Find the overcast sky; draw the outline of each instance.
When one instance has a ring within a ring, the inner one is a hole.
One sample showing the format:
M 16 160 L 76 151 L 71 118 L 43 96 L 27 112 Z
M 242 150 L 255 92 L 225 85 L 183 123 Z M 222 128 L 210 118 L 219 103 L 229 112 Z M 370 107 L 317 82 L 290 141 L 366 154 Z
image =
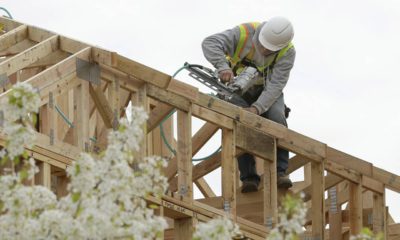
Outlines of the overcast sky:
M 294 25 L 295 33 L 293 42 L 297 51 L 296 61 L 287 86 L 284 91 L 286 102 L 292 109 L 289 125 L 291 129 L 316 139 L 340 150 L 368 161 L 379 167 L 400 175 L 400 94 L 400 80 L 398 76 L 400 49 L 400 36 L 398 32 L 400 20 L 400 3 L 395 0 L 374 1 L 370 0 L 337 0 L 333 1 L 309 0 L 279 0 L 274 1 L 256 0 L 204 0 L 200 1 L 168 0 L 118 0 L 65 0 L 61 1 L 41 0 L 0 0 L 0 6 L 8 9 L 15 19 L 57 32 L 61 34 L 112 50 L 154 68 L 171 75 L 186 61 L 210 66 L 203 57 L 200 46 L 201 42 L 206 36 L 232 27 L 243 22 L 267 20 L 271 16 L 282 15 L 290 19 Z M 400 221 L 400 195 L 388 191 L 387 198 L 389 209 L 396 221 Z M 199 87 L 204 93 L 209 91 L 186 77 L 186 73 L 181 73 L 177 78 Z

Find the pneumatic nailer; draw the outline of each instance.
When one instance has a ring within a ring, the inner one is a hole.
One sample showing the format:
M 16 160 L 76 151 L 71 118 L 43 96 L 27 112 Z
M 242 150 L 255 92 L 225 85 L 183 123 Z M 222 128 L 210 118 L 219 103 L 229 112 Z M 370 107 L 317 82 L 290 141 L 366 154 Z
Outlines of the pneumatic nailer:
M 234 80 L 226 85 L 220 82 L 217 73 L 211 69 L 200 65 L 194 64 L 190 64 L 186 62 L 183 67 L 190 72 L 189 76 L 193 78 L 216 92 L 217 92 L 217 97 L 238 106 L 243 107 L 248 107 L 251 105 L 243 99 L 243 95 L 249 88 L 253 86 L 258 79 L 259 73 L 256 68 L 248 66 L 244 68 L 242 72 L 234 78 Z M 290 108 L 285 106 L 285 115 L 287 119 L 289 115 Z

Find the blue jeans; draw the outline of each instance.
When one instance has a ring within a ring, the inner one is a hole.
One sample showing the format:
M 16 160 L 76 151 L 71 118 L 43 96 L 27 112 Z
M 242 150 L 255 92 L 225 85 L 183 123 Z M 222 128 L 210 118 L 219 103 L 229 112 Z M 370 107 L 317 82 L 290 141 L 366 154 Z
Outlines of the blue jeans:
M 260 176 L 257 174 L 255 160 L 254 156 L 248 153 L 245 153 L 237 157 L 238 162 L 238 166 L 240 171 L 240 181 L 247 180 L 251 180 L 260 181 Z M 269 109 L 269 110 L 261 115 L 263 117 L 287 127 L 287 124 L 284 111 L 285 111 L 285 107 L 283 93 Z M 286 170 L 288 167 L 289 152 L 285 149 L 277 148 L 277 176 L 285 174 Z

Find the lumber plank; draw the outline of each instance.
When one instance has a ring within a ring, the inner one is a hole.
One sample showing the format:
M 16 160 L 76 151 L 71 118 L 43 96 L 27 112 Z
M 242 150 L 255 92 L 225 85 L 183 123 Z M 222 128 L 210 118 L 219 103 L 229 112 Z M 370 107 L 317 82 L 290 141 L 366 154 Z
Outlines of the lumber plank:
M 1 63 L 0 64 L 0 73 L 4 73 L 8 76 L 26 67 L 47 55 L 54 51 L 58 49 L 58 36 L 53 36 L 48 39 L 41 42 L 9 59 Z
M 181 110 L 185 111 L 189 111 L 189 108 L 191 108 L 191 104 L 190 101 L 183 97 L 163 89 L 151 84 L 147 84 L 147 92 L 149 96 L 165 103 L 173 106 Z
M 28 29 L 26 25 L 21 25 L 0 36 L 0 51 L 2 51 L 18 43 L 27 38 L 28 33 L 27 29 Z
M 114 67 L 119 70 L 135 77 L 141 80 L 145 81 L 163 89 L 167 88 L 172 78 L 166 74 L 153 69 L 135 61 L 129 59 L 118 54 L 114 54 L 114 59 L 113 61 L 115 65 Z M 184 99 L 186 98 L 181 97 Z
M 149 118 L 147 121 L 148 128 L 148 132 L 152 131 L 155 128 L 161 123 L 164 118 L 174 110 L 175 109 L 171 106 L 162 102 L 158 102 L 157 106 L 153 109 L 151 111 L 149 114 Z
M 147 89 L 146 85 L 143 85 L 134 96 L 133 94 L 131 98 L 132 103 L 136 106 L 141 107 L 147 112 L 149 108 L 149 104 L 147 94 Z M 147 122 L 144 122 L 142 126 L 143 132 L 144 132 L 142 141 L 141 141 L 139 150 L 138 155 L 139 158 L 144 158 L 147 154 L 148 145 L 147 144 L 148 140 L 147 129 Z
M 263 190 L 263 201 L 264 199 L 263 208 L 263 222 L 266 227 L 270 230 L 275 227 L 278 222 L 278 205 L 277 198 L 278 200 L 277 181 L 277 154 L 276 156 L 277 148 L 277 144 L 275 139 L 273 139 L 271 153 L 272 155 L 270 161 L 263 160 L 264 175 L 262 181 L 264 189 Z
M 372 172 L 372 178 L 386 185 L 384 186 L 398 193 L 400 193 L 400 176 L 377 167 L 373 167 Z
M 103 120 L 105 125 L 108 129 L 113 127 L 113 123 L 114 117 L 113 111 L 103 91 L 101 86 L 94 86 L 91 84 L 89 84 L 89 89 L 90 95 L 95 104 L 96 107 L 99 113 Z
M 341 206 L 338 202 L 337 194 L 339 191 L 338 186 L 334 186 L 328 190 L 328 194 L 330 203 L 329 208 L 329 239 L 341 239 L 342 237 L 342 219 Z
M 89 45 L 79 41 L 63 36 L 60 36 L 60 48 L 61 50 L 69 53 L 74 54 L 82 50 L 83 49 L 90 47 Z
M 352 169 L 361 174 L 369 176 L 372 176 L 372 164 L 350 155 L 335 149 L 331 147 L 327 147 L 327 159 L 348 168 Z
M 115 79 L 119 79 L 120 81 L 120 87 L 124 89 L 132 92 L 136 92 L 145 82 L 145 81 L 140 80 L 130 75 L 118 70 L 104 64 L 100 63 L 101 71 L 101 78 L 109 82 L 111 82 L 115 80 Z
M 57 50 L 53 52 L 52 52 L 48 55 L 42 58 L 26 67 L 27 68 L 45 68 L 49 66 L 53 65 L 63 60 L 69 56 L 70 56 L 70 54 L 61 50 Z
M 234 121 L 231 119 L 221 114 L 219 114 L 213 111 L 198 105 L 194 104 L 192 106 L 192 111 L 193 115 L 199 118 L 208 122 L 210 122 L 224 128 L 231 129 L 233 129 L 234 125 Z
M 2 25 L 4 30 L 8 32 L 9 31 L 16 28 L 17 27 L 23 24 L 21 23 L 20 23 L 14 20 L 4 16 L 0 16 L 0 22 Z
M 35 176 L 35 184 L 44 186 L 45 187 L 49 189 L 51 189 L 51 166 L 49 163 L 45 162 L 39 162 L 37 165 L 39 169 L 39 171 Z
M 36 42 L 41 42 L 55 35 L 57 35 L 56 34 L 50 31 L 40 28 L 32 26 L 28 26 L 28 38 L 33 41 Z
M 0 52 L 0 57 L 6 57 L 2 59 L 1 59 L 0 63 L 1 62 L 7 61 L 9 59 L 14 55 L 16 55 L 24 51 L 29 48 L 33 47 L 37 43 L 29 39 L 25 39 L 1 51 Z
M 373 200 L 372 225 L 372 229 L 375 234 L 382 233 L 383 233 L 385 237 L 387 234 L 387 230 L 388 224 L 386 220 L 386 212 L 385 207 L 386 209 L 385 202 L 385 193 L 381 194 L 373 193 Z
M 222 127 L 222 140 L 221 163 L 221 169 L 222 191 L 222 195 L 224 203 L 224 211 L 229 215 L 234 218 L 236 215 L 236 167 L 235 148 L 236 150 L 235 143 L 235 135 L 234 130 L 227 129 Z
M 64 78 L 70 74 L 76 73 L 76 60 L 78 57 L 85 60 L 89 60 L 90 52 L 90 48 L 86 48 L 62 61 L 49 68 L 25 81 L 30 84 L 34 87 L 39 88 L 39 95 L 41 90 L 52 84 L 52 82 L 57 81 Z M 0 94 L 0 98 L 3 98 L 9 94 L 12 91 L 10 90 Z
M 196 133 L 193 137 L 192 140 L 192 156 L 196 154 L 206 143 L 216 132 L 219 128 L 217 126 L 211 123 L 205 123 Z M 170 180 L 174 177 L 177 171 L 176 160 L 177 162 L 176 157 L 173 157 L 169 162 L 168 168 L 164 169 L 165 176 Z
M 41 104 L 39 105 L 41 106 L 47 103 L 48 103 L 49 98 L 48 97 L 50 92 L 52 92 L 54 97 L 68 93 L 70 90 L 76 87 L 80 84 L 81 84 L 81 79 L 77 78 L 76 73 L 73 73 L 59 80 L 55 79 L 55 81 L 45 86 L 40 91 Z
M 192 161 L 191 163 L 192 155 L 192 142 L 191 127 L 192 129 L 191 120 L 192 112 L 186 112 L 178 110 L 177 113 L 177 123 L 179 127 L 177 135 L 178 135 L 177 146 L 177 157 L 178 179 L 178 193 L 182 201 L 191 203 L 193 199 L 192 166 Z
M 167 88 L 167 90 L 184 97 L 194 102 L 198 101 L 199 96 L 199 92 L 198 88 L 194 87 L 193 86 L 177 80 L 175 79 L 171 79 Z
M 238 123 L 236 126 L 236 134 L 235 138 L 237 139 L 236 142 L 237 147 L 247 152 L 251 153 L 264 159 L 272 161 L 274 158 L 274 139 L 257 130 L 248 127 L 242 124 Z
M 216 197 L 216 195 L 212 189 L 204 178 L 200 178 L 194 181 L 194 182 L 199 189 L 200 191 L 204 196 L 204 197 L 208 198 L 212 197 Z
M 221 153 L 219 152 L 212 156 L 208 159 L 205 161 L 200 162 L 200 163 L 193 166 L 193 172 L 192 181 L 194 181 L 206 175 L 210 172 L 216 169 L 221 166 Z M 175 177 L 170 181 L 169 186 L 170 190 L 173 192 L 177 191 L 178 187 L 177 181 L 177 177 Z
M 361 184 L 357 183 L 349 182 L 349 214 L 350 230 L 350 234 L 352 235 L 356 235 L 360 233 L 363 225 L 362 222 L 363 218 L 362 205 L 363 207 L 362 200 L 362 189 Z
M 73 131 L 73 144 L 83 151 L 89 152 L 89 110 L 90 112 L 89 105 L 89 81 L 82 81 L 81 84 L 74 89 L 73 90 L 74 121 L 73 122 L 74 126 Z
M 319 239 L 323 240 L 324 238 L 325 223 L 324 196 L 325 185 L 324 180 L 324 162 L 311 162 L 312 174 L 312 209 L 313 207 L 312 216 L 312 237 L 315 239 Z

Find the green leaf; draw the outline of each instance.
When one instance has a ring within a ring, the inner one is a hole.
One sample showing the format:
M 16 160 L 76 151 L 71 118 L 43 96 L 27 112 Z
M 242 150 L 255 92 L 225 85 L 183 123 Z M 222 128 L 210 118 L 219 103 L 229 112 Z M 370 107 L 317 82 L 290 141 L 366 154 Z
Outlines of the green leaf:
M 73 203 L 77 202 L 80 198 L 81 194 L 80 192 L 74 192 L 76 193 L 72 193 L 72 195 L 71 195 Z
M 18 165 L 20 162 L 20 157 L 18 156 L 16 156 L 13 161 L 15 165 Z
M 28 178 L 28 173 L 27 169 L 23 169 L 19 172 L 20 176 L 19 174 L 20 178 L 20 180 L 23 181 Z
M 80 165 L 79 164 L 75 164 L 75 172 L 77 176 L 80 172 Z
M 37 114 L 33 113 L 32 116 L 32 122 L 34 126 L 37 124 Z
M 22 157 L 25 159 L 29 158 L 29 153 L 26 151 L 25 150 L 22 154 Z
M 7 155 L 3 157 L 0 161 L 0 165 L 5 165 L 9 159 L 9 158 Z

